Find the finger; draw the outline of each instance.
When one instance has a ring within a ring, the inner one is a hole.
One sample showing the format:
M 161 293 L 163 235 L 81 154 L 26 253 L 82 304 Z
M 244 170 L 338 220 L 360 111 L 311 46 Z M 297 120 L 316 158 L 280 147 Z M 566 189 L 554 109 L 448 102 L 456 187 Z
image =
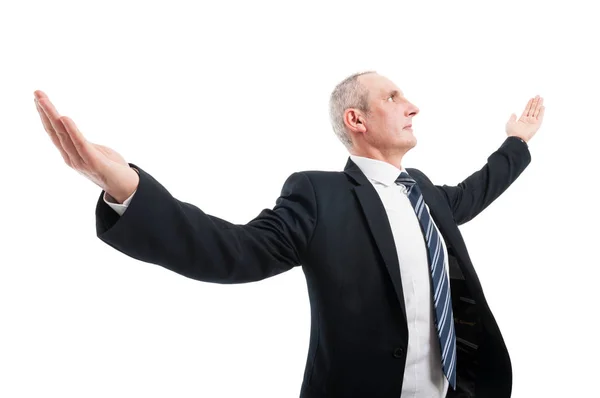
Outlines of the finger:
M 531 106 L 533 99 L 534 98 L 530 99 L 524 109 L 522 114 L 520 118 L 526 118 L 528 115 L 529 110 Z
M 34 95 L 35 99 L 39 100 L 41 98 L 48 98 L 48 97 L 44 92 L 40 90 L 36 90 L 35 92 L 34 90 Z
M 64 133 L 64 129 L 62 125 L 58 120 L 60 115 L 50 100 L 46 97 L 41 97 L 36 100 L 46 115 L 52 126 L 52 129 L 57 133 Z
M 69 136 L 62 122 L 58 119 L 61 117 L 49 99 L 43 97 L 37 100 L 42 109 L 45 113 L 58 137 L 62 147 L 67 154 L 70 160 L 70 166 L 74 168 L 81 167 L 82 161 Z
M 42 123 L 45 129 L 52 139 L 56 138 L 57 141 L 59 139 L 58 138 L 55 131 L 46 114 L 41 107 L 38 102 L 34 98 L 34 103 L 42 121 Z
M 71 119 L 63 115 L 60 119 L 64 126 L 76 151 L 77 151 L 79 157 L 84 164 L 90 164 L 92 159 L 91 154 L 91 145 L 85 138 L 76 125 Z
M 542 106 L 539 113 L 536 117 L 538 120 L 543 120 L 543 119 L 545 112 L 545 106 Z
M 41 108 L 37 101 L 34 98 L 35 105 L 38 112 L 42 121 L 43 126 L 46 131 L 51 139 L 53 143 L 59 150 L 65 162 L 70 166 L 71 166 L 69 157 L 63 148 L 61 143 L 48 118 L 45 113 Z
M 532 99 L 530 102 L 530 106 L 527 115 L 528 117 L 532 117 L 536 108 L 538 99 L 538 96 L 537 96 L 533 98 Z
M 541 97 L 538 95 L 537 94 L 532 105 L 532 110 L 531 108 L 530 115 L 532 117 L 536 117 L 534 116 L 536 112 L 541 105 L 540 104 Z
M 543 105 L 543 98 L 540 98 L 538 101 L 537 105 L 534 111 L 533 117 L 537 118 Z

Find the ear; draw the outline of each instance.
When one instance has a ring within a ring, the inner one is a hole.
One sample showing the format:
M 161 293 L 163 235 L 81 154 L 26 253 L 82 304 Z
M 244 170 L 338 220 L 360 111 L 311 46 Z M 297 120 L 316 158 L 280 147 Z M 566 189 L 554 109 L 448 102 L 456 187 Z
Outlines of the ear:
M 365 133 L 366 131 L 365 118 L 362 112 L 356 109 L 352 108 L 347 108 L 344 113 L 344 122 L 349 130 L 355 133 Z

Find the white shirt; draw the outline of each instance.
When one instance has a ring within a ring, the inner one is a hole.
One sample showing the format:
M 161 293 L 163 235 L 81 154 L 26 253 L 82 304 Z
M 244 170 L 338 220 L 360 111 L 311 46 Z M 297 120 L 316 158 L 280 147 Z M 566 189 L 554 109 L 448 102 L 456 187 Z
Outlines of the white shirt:
M 106 204 L 107 204 L 121 216 L 122 216 L 125 211 L 130 203 L 137 190 L 133 192 L 131 196 L 124 201 L 123 204 L 116 203 L 116 200 L 110 195 L 106 192 L 105 193 L 103 198 Z
M 360 169 L 370 181 L 379 195 L 388 217 L 397 251 L 406 310 L 409 338 L 401 398 L 445 398 L 448 387 L 448 382 L 442 371 L 440 345 L 434 322 L 433 301 L 430 282 L 431 277 L 426 243 L 420 225 L 419 220 L 409 199 L 404 185 L 399 185 L 394 182 L 403 170 L 388 163 L 373 159 L 351 155 L 351 159 Z M 445 269 L 448 276 L 448 255 L 443 236 L 441 240 L 445 256 Z M 433 224 L 441 238 L 440 233 L 432 218 Z M 429 207 L 425 204 L 428 211 Z
M 351 155 L 350 157 L 370 181 L 379 195 L 388 217 L 397 251 L 406 308 L 409 338 L 401 398 L 445 398 L 448 387 L 448 382 L 442 371 L 440 347 L 433 316 L 433 301 L 430 283 L 430 273 L 426 243 L 416 214 L 411 204 L 405 186 L 394 183 L 402 170 L 388 163 L 368 158 Z M 135 193 L 119 205 L 112 197 L 105 192 L 104 201 L 120 215 L 124 214 Z M 441 240 L 445 256 L 446 275 L 449 275 L 448 266 L 448 255 L 443 236 Z M 432 219 L 433 224 L 437 231 L 441 235 Z

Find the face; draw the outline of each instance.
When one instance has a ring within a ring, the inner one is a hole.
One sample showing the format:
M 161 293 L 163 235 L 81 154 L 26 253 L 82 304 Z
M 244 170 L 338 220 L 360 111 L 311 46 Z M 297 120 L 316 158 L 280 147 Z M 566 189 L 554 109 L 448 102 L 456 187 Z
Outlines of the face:
M 411 124 L 414 116 L 418 114 L 419 109 L 405 98 L 403 92 L 390 80 L 376 73 L 370 73 L 359 76 L 358 80 L 369 92 L 368 100 L 370 113 L 366 114 L 357 110 L 347 109 L 345 115 L 348 126 L 352 132 L 352 136 L 355 147 L 359 148 L 364 152 L 378 152 L 384 155 L 392 155 L 405 152 L 416 145 L 416 139 L 411 128 L 406 126 Z

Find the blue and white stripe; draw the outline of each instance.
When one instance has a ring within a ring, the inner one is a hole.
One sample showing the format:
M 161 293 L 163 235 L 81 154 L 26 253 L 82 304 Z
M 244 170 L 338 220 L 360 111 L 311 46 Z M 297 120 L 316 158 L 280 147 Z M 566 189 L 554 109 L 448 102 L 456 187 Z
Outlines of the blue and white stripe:
M 453 389 L 456 389 L 456 340 L 451 299 L 449 291 L 449 281 L 444 266 L 444 252 L 442 248 L 441 239 L 435 227 L 428 211 L 423 211 L 426 207 L 421 191 L 415 180 L 408 173 L 403 171 L 395 182 L 406 186 L 409 198 L 421 225 L 427 245 L 434 295 L 435 320 L 439 338 L 443 371 Z

